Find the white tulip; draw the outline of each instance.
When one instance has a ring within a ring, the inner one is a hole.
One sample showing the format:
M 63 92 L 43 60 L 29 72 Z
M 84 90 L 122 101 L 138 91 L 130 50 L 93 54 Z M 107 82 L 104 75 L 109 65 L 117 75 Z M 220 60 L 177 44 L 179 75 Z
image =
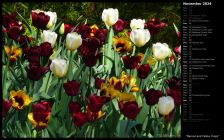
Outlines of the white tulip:
M 158 110 L 159 114 L 163 115 L 166 116 L 164 115 L 169 115 L 170 111 L 171 113 L 172 111 L 173 110 L 175 105 L 174 106 L 174 101 L 172 97 L 168 96 L 162 96 L 164 97 L 160 97 L 158 103 Z
M 57 16 L 56 12 L 53 12 L 49 11 L 47 12 L 43 12 L 50 17 L 50 19 L 46 27 L 49 29 L 50 28 L 54 25 L 55 25 L 57 20 Z
M 57 39 L 57 35 L 58 36 L 56 33 L 49 30 L 44 30 L 41 37 L 42 38 L 42 42 L 47 42 L 51 43 L 52 47 L 53 47 Z
M 77 34 L 79 33 L 73 32 L 71 33 L 68 33 L 66 37 L 66 48 L 71 51 L 73 51 L 79 47 L 80 45 L 81 47 L 82 41 L 81 35 Z
M 164 43 L 157 42 L 156 44 L 153 44 L 152 49 L 154 57 L 158 60 L 162 60 L 169 56 L 170 56 L 171 52 L 170 48 L 169 48 L 168 44 Z
M 149 30 L 147 29 L 135 29 L 131 31 L 130 36 L 131 41 L 138 47 L 142 47 L 143 46 L 149 41 L 151 36 Z
M 132 30 L 135 29 L 139 29 L 137 28 L 141 29 L 144 29 L 145 20 L 139 19 L 132 19 L 130 25 L 130 26 Z
M 104 9 L 102 15 L 102 19 L 107 26 L 111 26 L 115 24 L 118 20 L 119 14 L 118 9 L 108 8 L 110 9 Z
M 56 58 L 52 60 L 50 67 L 50 69 L 56 77 L 60 78 L 64 77 L 67 73 L 68 69 L 68 62 L 66 60 L 58 58 Z

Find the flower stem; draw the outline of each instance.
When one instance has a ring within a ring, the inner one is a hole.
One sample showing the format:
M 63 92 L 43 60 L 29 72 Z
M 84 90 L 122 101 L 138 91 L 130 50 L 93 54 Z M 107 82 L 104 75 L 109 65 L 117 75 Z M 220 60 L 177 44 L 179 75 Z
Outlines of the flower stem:
M 162 117 L 161 130 L 161 137 L 163 137 L 163 126 L 165 121 L 163 120 L 165 120 L 165 116 Z
M 38 36 L 40 31 L 41 30 L 37 29 L 36 40 L 36 45 L 38 42 Z
M 89 78 L 88 85 L 87 94 L 86 94 L 88 98 L 90 96 L 90 92 L 91 80 L 91 67 L 89 67 Z

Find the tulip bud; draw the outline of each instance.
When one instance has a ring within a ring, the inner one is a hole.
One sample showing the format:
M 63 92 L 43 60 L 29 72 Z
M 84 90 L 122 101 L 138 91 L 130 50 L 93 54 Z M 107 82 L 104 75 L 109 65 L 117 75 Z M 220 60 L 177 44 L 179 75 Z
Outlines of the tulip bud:
M 105 23 L 107 26 L 111 26 L 115 24 L 118 20 L 119 14 L 118 9 L 108 8 L 110 9 L 104 9 L 102 15 L 102 19 Z
M 144 29 L 145 20 L 139 19 L 132 19 L 130 25 L 130 26 L 132 30 L 135 29 Z
M 47 25 L 46 26 L 48 29 L 52 27 L 52 26 L 56 24 L 57 19 L 57 15 L 56 12 L 53 12 L 49 11 L 44 13 L 50 17 L 50 19 Z
M 174 108 L 174 101 L 172 97 L 168 96 L 164 96 L 159 98 L 158 106 L 158 110 L 159 114 L 164 115 L 164 116 L 169 115 L 170 111 L 171 113 Z
M 50 69 L 54 74 L 56 76 L 59 78 L 61 78 L 65 76 L 68 70 L 68 62 L 66 60 L 58 58 L 54 59 L 53 59 L 50 66 Z
M 57 35 L 58 36 L 56 33 L 49 30 L 44 30 L 42 36 L 41 35 L 42 41 L 43 42 L 47 42 L 51 43 L 52 47 L 53 47 L 57 39 Z
M 170 49 L 169 48 L 168 44 L 164 43 L 159 43 L 159 42 L 155 44 L 153 44 L 152 49 L 154 57 L 158 60 L 162 60 L 169 56 L 171 54 L 172 54 Z
M 64 33 L 64 23 L 62 23 L 59 30 L 59 32 L 62 36 Z
M 148 30 L 146 29 L 135 29 L 131 31 L 130 36 L 131 41 L 138 47 L 142 47 L 143 46 L 149 41 L 151 36 Z
M 79 47 L 80 45 L 81 47 L 82 41 L 81 35 L 77 34 L 79 33 L 73 32 L 71 33 L 68 33 L 66 37 L 66 48 L 71 51 L 73 51 Z

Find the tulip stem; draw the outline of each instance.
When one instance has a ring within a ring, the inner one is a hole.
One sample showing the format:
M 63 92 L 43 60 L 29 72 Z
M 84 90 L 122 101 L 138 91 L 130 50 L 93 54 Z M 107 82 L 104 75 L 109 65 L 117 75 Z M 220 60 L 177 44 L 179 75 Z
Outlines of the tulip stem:
M 140 79 L 140 83 L 139 87 L 141 90 L 142 84 L 142 79 Z
M 90 92 L 91 80 L 91 67 L 89 67 L 89 76 L 88 85 L 87 94 L 86 94 L 88 98 L 90 96 Z
M 37 29 L 36 40 L 37 41 L 36 44 L 38 43 L 38 36 L 40 31 L 38 30 L 40 29 Z
M 163 120 L 165 120 L 165 116 L 162 117 L 161 128 L 161 137 L 163 137 L 163 126 L 165 121 Z

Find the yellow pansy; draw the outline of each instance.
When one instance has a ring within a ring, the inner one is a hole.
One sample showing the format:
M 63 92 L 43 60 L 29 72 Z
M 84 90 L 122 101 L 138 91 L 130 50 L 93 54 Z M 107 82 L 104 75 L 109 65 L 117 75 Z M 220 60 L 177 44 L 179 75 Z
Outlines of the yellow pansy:
M 117 52 L 126 53 L 132 51 L 132 45 L 128 38 L 126 37 L 122 37 L 124 36 L 117 38 L 119 37 L 114 36 L 112 39 L 115 46 L 116 46 L 116 50 Z
M 22 49 L 20 48 L 15 47 L 17 46 L 12 46 L 11 48 L 8 46 L 4 46 L 4 49 L 6 54 L 11 62 L 13 62 L 17 61 L 17 60 L 20 56 L 22 53 Z
M 133 94 L 125 93 L 120 93 L 119 96 L 119 101 L 135 101 L 136 100 L 134 95 Z
M 31 102 L 31 98 L 27 95 L 26 94 L 23 90 L 14 91 L 14 90 L 10 92 L 10 100 L 9 100 L 11 103 L 13 108 L 17 110 L 18 109 L 23 109 L 23 107 L 28 106 Z

